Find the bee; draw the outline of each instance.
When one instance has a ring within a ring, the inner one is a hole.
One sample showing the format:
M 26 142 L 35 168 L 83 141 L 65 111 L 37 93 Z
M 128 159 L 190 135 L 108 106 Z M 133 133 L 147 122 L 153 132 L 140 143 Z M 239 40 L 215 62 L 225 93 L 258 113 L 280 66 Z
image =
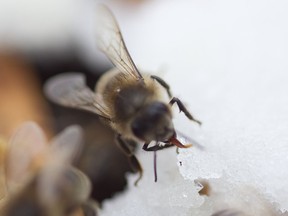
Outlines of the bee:
M 218 183 L 212 185 L 213 187 L 209 196 L 210 196 L 211 205 L 213 212 L 212 216 L 273 216 L 288 215 L 279 211 L 279 206 L 276 205 L 268 199 L 267 194 L 263 194 L 259 189 L 244 184 L 240 185 L 232 184 L 226 182 L 226 185 L 222 180 L 220 184 L 225 185 L 225 188 L 221 188 Z
M 232 209 L 227 209 L 218 211 L 217 212 L 212 214 L 211 216 L 245 216 L 245 214 L 239 211 Z
M 142 175 L 142 169 L 140 164 L 127 144 L 127 140 L 133 140 L 139 142 L 144 142 L 143 150 L 148 151 L 156 151 L 173 146 L 181 148 L 187 148 L 191 146 L 182 144 L 177 138 L 177 134 L 172 121 L 172 105 L 176 103 L 180 111 L 184 113 L 189 119 L 201 125 L 201 122 L 194 118 L 181 101 L 180 99 L 172 96 L 169 85 L 164 80 L 157 76 L 139 72 L 128 51 L 124 41 L 118 24 L 113 14 L 107 6 L 101 5 L 98 9 L 97 14 L 99 18 L 97 27 L 98 31 L 97 40 L 100 49 L 111 61 L 116 67 L 103 75 L 97 83 L 94 92 L 87 87 L 85 83 L 85 77 L 79 73 L 71 73 L 61 74 L 48 80 L 44 87 L 44 91 L 49 99 L 61 105 L 87 110 L 95 113 L 102 119 L 108 123 L 117 133 L 117 141 L 122 150 L 129 156 L 132 167 L 140 173 L 139 177 L 135 184 L 139 181 Z M 165 97 L 161 92 L 166 90 L 170 102 L 165 101 Z M 155 141 L 155 145 L 149 146 L 152 141 Z
M 79 170 L 71 166 L 72 160 L 76 157 L 80 150 L 82 137 L 82 131 L 80 127 L 76 126 L 70 126 L 52 140 L 51 145 L 49 145 L 40 127 L 34 123 L 30 122 L 24 124 L 16 131 L 9 144 L 5 161 L 6 194 L 1 204 L 0 214 L 4 216 L 33 215 L 54 216 L 67 215 L 81 208 L 84 211 L 90 210 L 96 213 L 94 206 L 93 201 L 88 200 L 91 190 L 91 184 L 86 175 Z

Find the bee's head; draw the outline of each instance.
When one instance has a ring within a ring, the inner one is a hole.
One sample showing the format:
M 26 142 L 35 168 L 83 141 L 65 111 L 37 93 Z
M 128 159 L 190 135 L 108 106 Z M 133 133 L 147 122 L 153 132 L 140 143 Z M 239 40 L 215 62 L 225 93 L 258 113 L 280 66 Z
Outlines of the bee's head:
M 145 106 L 138 112 L 131 125 L 133 134 L 138 138 L 146 142 L 149 142 L 153 140 L 158 141 L 166 141 L 173 136 L 174 132 L 175 134 L 174 127 L 172 121 L 172 115 L 170 110 L 168 106 L 161 102 L 154 102 L 146 106 Z

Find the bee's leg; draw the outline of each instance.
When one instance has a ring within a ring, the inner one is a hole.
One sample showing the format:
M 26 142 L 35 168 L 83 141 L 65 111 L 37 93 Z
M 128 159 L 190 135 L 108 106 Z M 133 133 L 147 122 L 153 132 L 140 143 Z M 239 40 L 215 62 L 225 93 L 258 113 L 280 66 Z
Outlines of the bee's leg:
M 135 172 L 139 172 L 139 176 L 137 180 L 135 181 L 135 185 L 136 187 L 138 183 L 141 178 L 142 178 L 143 172 L 142 168 L 139 161 L 138 160 L 129 147 L 129 144 L 124 140 L 120 134 L 118 134 L 116 138 L 119 145 L 119 146 L 125 154 L 129 157 L 129 161 L 131 165 L 131 167 Z
M 157 81 L 161 86 L 165 88 L 170 99 L 171 97 L 172 99 L 172 95 L 170 90 L 170 86 L 161 78 L 157 76 L 153 75 L 151 75 L 151 78 Z
M 184 112 L 185 116 L 186 114 L 186 117 L 195 122 L 199 124 L 200 126 L 202 123 L 200 121 L 195 119 L 186 108 L 182 102 L 181 101 L 181 100 L 175 97 L 173 97 L 169 103 L 171 106 L 176 102 L 180 111 L 181 113 L 181 111 Z

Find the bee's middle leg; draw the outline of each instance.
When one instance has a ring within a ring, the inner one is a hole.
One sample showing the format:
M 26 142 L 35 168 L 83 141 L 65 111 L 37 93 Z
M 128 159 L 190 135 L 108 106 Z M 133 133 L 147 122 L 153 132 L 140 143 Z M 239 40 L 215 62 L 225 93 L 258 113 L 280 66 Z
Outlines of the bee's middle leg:
M 118 134 L 116 138 L 119 146 L 126 155 L 128 156 L 129 160 L 130 163 L 133 170 L 133 171 L 138 172 L 139 172 L 139 176 L 137 180 L 136 180 L 134 184 L 136 186 L 141 178 L 142 178 L 143 174 L 143 170 L 140 163 L 134 154 L 129 147 L 129 145 L 125 139 L 124 140 L 120 134 Z
M 178 107 L 181 113 L 181 110 L 186 116 L 186 117 L 195 122 L 199 124 L 200 125 L 202 124 L 199 120 L 195 119 L 186 108 L 182 102 L 181 101 L 181 100 L 175 97 L 173 97 L 169 103 L 171 106 L 176 102 Z

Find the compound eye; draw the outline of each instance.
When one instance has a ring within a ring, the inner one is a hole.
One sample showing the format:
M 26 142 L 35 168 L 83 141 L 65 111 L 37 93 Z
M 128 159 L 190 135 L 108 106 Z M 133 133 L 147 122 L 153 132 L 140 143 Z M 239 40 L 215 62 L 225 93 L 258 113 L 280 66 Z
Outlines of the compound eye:
M 142 109 L 132 123 L 131 126 L 132 131 L 135 136 L 140 139 L 146 142 L 149 142 L 153 140 L 163 141 L 163 139 L 167 138 L 167 136 L 171 135 L 170 129 L 173 128 L 171 120 L 171 114 L 168 108 L 167 109 L 167 105 L 160 102 L 155 102 L 151 104 L 150 104 Z
M 143 121 L 140 119 L 135 119 L 132 124 L 131 126 L 133 134 L 138 138 L 142 140 L 147 141 L 146 138 L 147 140 L 147 134 L 150 128 L 151 127 L 153 127 L 147 122 Z

